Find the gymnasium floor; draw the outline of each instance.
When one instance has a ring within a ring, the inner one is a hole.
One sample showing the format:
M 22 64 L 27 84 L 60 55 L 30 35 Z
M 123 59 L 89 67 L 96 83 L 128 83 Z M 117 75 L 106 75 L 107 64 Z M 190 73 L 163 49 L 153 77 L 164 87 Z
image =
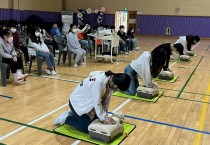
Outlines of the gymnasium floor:
M 170 62 L 170 66 L 175 75 L 179 76 L 178 80 L 174 83 L 163 82 L 157 81 L 160 88 L 164 93 L 156 103 L 144 102 L 144 101 L 128 99 L 112 96 L 109 112 L 120 110 L 127 116 L 125 121 L 136 125 L 136 129 L 120 144 L 125 145 L 194 145 L 210 145 L 210 109 L 209 105 L 210 101 L 210 54 L 209 52 L 210 40 L 202 40 L 198 43 L 192 48 L 196 52 L 197 56 L 192 58 L 192 62 L 188 63 L 180 62 Z M 83 145 L 88 143 L 52 133 L 53 125 L 53 121 L 65 110 L 69 110 L 68 105 L 69 96 L 78 83 L 92 71 L 97 70 L 111 70 L 114 72 L 122 72 L 129 62 L 138 57 L 142 52 L 146 50 L 150 51 L 158 45 L 166 42 L 170 42 L 174 43 L 178 37 L 166 37 L 142 36 L 138 38 L 140 42 L 141 50 L 133 54 L 126 56 L 121 55 L 120 58 L 125 62 L 116 62 L 112 64 L 108 62 L 99 62 L 95 63 L 93 59 L 88 59 L 87 65 L 76 68 L 68 67 L 64 64 L 56 67 L 58 73 L 57 76 L 47 76 L 44 72 L 41 77 L 36 77 L 36 67 L 34 63 L 32 74 L 27 78 L 27 82 L 23 85 L 19 86 L 12 84 L 12 77 L 8 82 L 8 87 L 0 87 L 0 93 L 8 97 L 0 96 L 0 142 L 4 144 L 13 145 L 66 145 L 75 144 Z M 140 78 L 140 84 L 142 83 Z

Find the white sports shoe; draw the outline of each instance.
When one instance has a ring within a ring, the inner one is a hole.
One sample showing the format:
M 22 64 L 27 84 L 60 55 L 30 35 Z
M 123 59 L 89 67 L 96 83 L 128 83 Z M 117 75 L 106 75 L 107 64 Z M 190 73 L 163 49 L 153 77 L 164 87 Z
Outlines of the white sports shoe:
M 123 53 L 126 55 L 128 55 L 128 52 Z
M 52 71 L 51 72 L 52 75 L 56 75 L 57 74 L 54 70 Z
M 132 53 L 132 51 L 129 51 L 129 53 Z
M 74 67 L 77 68 L 79 66 L 76 64 L 74 64 Z
M 46 73 L 49 75 L 51 75 L 51 71 L 46 69 Z
M 69 115 L 69 112 L 68 111 L 64 111 L 54 122 L 54 125 L 63 125 L 64 124 L 66 119 Z

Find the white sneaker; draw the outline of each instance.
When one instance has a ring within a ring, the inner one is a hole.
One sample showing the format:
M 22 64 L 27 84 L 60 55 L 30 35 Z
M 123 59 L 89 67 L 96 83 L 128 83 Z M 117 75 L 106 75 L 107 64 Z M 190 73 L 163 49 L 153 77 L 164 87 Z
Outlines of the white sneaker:
M 129 51 L 129 53 L 132 53 L 132 51 Z
M 83 62 L 82 61 L 81 65 L 85 65 L 87 63 Z
M 126 55 L 128 55 L 128 52 L 123 53 Z
M 74 64 L 74 67 L 77 68 L 79 66 L 76 64 Z
M 45 70 L 48 75 L 52 75 L 51 74 L 50 70 L 46 70 L 48 69 Z
M 63 125 L 64 124 L 66 119 L 69 115 L 69 112 L 68 111 L 64 111 L 54 122 L 54 125 Z
M 140 51 L 140 47 L 136 47 L 135 50 Z
M 54 60 L 57 61 L 58 61 L 57 57 L 54 57 Z
M 58 54 L 59 52 L 59 50 L 55 50 L 55 53 Z
M 56 75 L 57 74 L 56 71 L 52 70 L 54 71 L 51 71 L 52 76 L 53 75 Z

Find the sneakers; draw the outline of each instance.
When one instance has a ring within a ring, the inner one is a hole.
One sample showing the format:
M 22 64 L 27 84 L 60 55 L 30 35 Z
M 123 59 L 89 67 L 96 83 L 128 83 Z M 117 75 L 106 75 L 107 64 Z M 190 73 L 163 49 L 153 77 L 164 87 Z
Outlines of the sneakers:
M 74 64 L 74 67 L 77 68 L 79 66 L 76 64 Z
M 48 75 L 51 75 L 51 71 L 47 69 L 45 70 Z
M 54 60 L 57 61 L 58 61 L 57 57 L 54 57 Z
M 54 71 L 51 71 L 52 76 L 53 75 L 56 75 L 57 74 L 56 71 L 52 70 Z
M 129 53 L 132 53 L 132 51 L 129 51 Z
M 136 47 L 135 49 L 136 51 L 140 51 L 140 47 Z
M 69 115 L 69 112 L 68 111 L 64 111 L 54 122 L 54 125 L 63 125 L 64 124 L 66 119 Z
M 124 52 L 125 55 L 128 55 L 128 52 Z
M 55 50 L 55 53 L 58 54 L 59 52 L 59 50 Z
M 82 61 L 81 65 L 85 65 L 87 63 L 83 62 Z
M 17 77 L 17 81 L 23 80 L 29 75 L 27 74 L 21 74 Z

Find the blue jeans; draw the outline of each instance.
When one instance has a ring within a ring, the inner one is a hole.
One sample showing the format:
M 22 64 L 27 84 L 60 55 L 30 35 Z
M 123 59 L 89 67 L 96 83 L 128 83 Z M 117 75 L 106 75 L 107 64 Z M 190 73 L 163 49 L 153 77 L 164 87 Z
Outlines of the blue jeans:
M 73 114 L 72 116 L 68 116 L 65 121 L 65 125 L 66 124 L 75 128 L 80 131 L 87 133 L 88 133 L 88 127 L 94 119 L 98 118 L 95 115 L 95 117 L 92 121 L 91 118 L 86 114 L 84 114 L 80 116 L 76 113 L 73 107 L 69 101 L 69 106 Z
M 44 57 L 45 60 L 47 64 L 48 69 L 49 68 L 54 68 L 54 55 L 52 53 L 48 54 L 44 52 L 38 51 L 37 54 L 37 56 Z
M 129 65 L 125 68 L 124 73 L 130 76 L 131 80 L 130 85 L 128 89 L 129 90 L 123 91 L 123 93 L 134 96 L 136 94 L 136 90 L 139 86 L 138 78 L 137 77 L 137 72 L 136 74 L 135 70 L 132 69 L 130 65 Z

